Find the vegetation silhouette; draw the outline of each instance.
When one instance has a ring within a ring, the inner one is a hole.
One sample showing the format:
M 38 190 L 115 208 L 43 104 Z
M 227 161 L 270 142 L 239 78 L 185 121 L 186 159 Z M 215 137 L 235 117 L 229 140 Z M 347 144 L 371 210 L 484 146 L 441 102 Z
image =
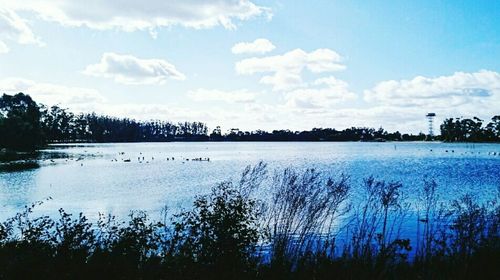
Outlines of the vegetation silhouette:
M 382 128 L 377 129 L 362 127 L 354 127 L 341 130 L 330 128 L 314 128 L 308 131 L 275 130 L 271 132 L 260 130 L 248 132 L 233 128 L 224 134 L 218 126 L 208 135 L 208 127 L 203 122 L 183 122 L 175 123 L 157 120 L 147 121 L 138 121 L 131 119 L 97 115 L 96 113 L 84 114 L 75 114 L 58 106 L 51 106 L 39 105 L 28 96 L 21 93 L 12 96 L 5 94 L 0 98 L 0 148 L 6 148 L 16 150 L 34 150 L 48 143 L 102 142 L 151 142 L 174 141 L 411 141 L 440 140 L 450 142 L 500 142 L 500 116 L 494 116 L 490 122 L 483 127 L 483 121 L 478 118 L 468 119 L 446 119 L 440 127 L 441 131 L 441 136 L 430 137 L 422 133 L 417 135 L 403 134 L 397 131 L 392 133 L 386 131 Z
M 417 135 L 403 134 L 397 131 L 390 133 L 381 128 L 354 127 L 343 130 L 338 130 L 331 128 L 314 128 L 309 131 L 276 130 L 269 132 L 258 130 L 249 132 L 232 129 L 223 134 L 219 126 L 208 135 L 208 127 L 203 122 L 183 122 L 175 123 L 157 120 L 147 121 L 138 121 L 131 119 L 97 115 L 96 113 L 84 114 L 75 114 L 58 106 L 48 107 L 42 104 L 38 104 L 27 95 L 19 93 L 15 95 L 4 94 L 0 99 L 0 148 L 6 148 L 16 150 L 34 150 L 48 143 L 102 142 L 150 142 L 173 141 L 417 141 L 430 140 L 425 134 L 421 133 Z M 441 127 L 443 141 L 489 141 L 496 142 L 500 141 L 500 116 L 496 116 L 485 128 L 481 128 L 482 122 L 476 118 L 477 122 L 470 120 L 446 120 Z
M 493 117 L 489 123 L 484 126 L 483 127 L 484 121 L 476 117 L 471 119 L 463 118 L 447 118 L 440 127 L 441 131 L 441 140 L 449 142 L 500 142 L 500 115 L 498 115 Z
M 333 177 L 312 169 L 302 171 L 290 168 L 270 173 L 264 163 L 245 169 L 240 181 L 227 181 L 214 186 L 210 194 L 196 197 L 191 208 L 172 215 L 166 211 L 162 221 L 152 221 L 145 212 L 135 211 L 130 214 L 128 221 L 121 221 L 113 216 L 101 214 L 97 222 L 90 222 L 83 214 L 73 215 L 60 209 L 58 219 L 47 216 L 34 217 L 34 210 L 41 202 L 26 207 L 24 211 L 0 224 L 0 279 L 332 279 L 474 279 L 498 279 L 500 275 L 500 194 L 481 204 L 470 194 L 448 202 L 440 200 L 437 183 L 425 179 L 418 199 L 411 205 L 400 182 L 381 182 L 372 177 L 364 180 L 362 188 L 353 188 L 348 176 Z M 411 221 L 418 229 L 416 240 L 400 235 L 401 223 Z M 271 192 L 270 196 L 259 198 L 262 191 Z
M 38 105 L 29 96 L 22 93 L 12 96 L 4 94 L 0 99 L 0 147 L 6 147 L 14 149 L 30 149 L 43 144 L 43 137 L 41 119 L 41 114 Z

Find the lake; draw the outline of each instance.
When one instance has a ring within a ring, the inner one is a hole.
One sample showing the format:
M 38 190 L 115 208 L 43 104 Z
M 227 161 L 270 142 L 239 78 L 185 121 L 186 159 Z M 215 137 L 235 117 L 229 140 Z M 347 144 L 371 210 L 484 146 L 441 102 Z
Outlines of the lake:
M 336 177 L 343 173 L 349 175 L 354 190 L 361 185 L 363 178 L 373 175 L 378 179 L 402 182 L 410 200 L 414 199 L 425 177 L 436 180 L 442 199 L 452 199 L 466 193 L 471 193 L 482 199 L 492 198 L 500 186 L 500 144 L 454 144 L 431 142 L 388 142 L 384 143 L 338 142 L 172 142 L 168 143 L 142 143 L 54 145 L 42 152 L 41 167 L 37 169 L 0 174 L 0 220 L 4 219 L 23 209 L 25 205 L 41 200 L 52 198 L 37 209 L 39 213 L 55 215 L 60 207 L 72 213 L 83 212 L 92 219 L 100 213 L 111 213 L 123 218 L 132 210 L 146 210 L 154 216 L 166 205 L 171 209 L 187 208 L 196 195 L 207 193 L 213 185 L 224 180 L 237 180 L 245 166 L 255 164 L 262 160 L 269 164 L 270 170 L 280 170 L 286 167 L 292 167 L 300 169 L 315 168 Z M 193 161 L 192 158 L 209 158 L 209 161 Z

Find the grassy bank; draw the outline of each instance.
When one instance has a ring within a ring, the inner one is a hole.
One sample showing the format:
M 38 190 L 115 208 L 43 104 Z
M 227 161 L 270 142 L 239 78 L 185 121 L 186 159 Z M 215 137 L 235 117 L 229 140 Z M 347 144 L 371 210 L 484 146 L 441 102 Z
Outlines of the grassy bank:
M 471 194 L 443 203 L 438 194 L 438 186 L 432 181 L 423 181 L 418 201 L 411 206 L 400 182 L 381 182 L 371 177 L 363 181 L 361 199 L 354 200 L 350 179 L 344 175 L 334 178 L 311 169 L 302 171 L 287 169 L 270 174 L 265 164 L 261 163 L 244 171 L 240 181 L 217 184 L 208 195 L 197 197 L 190 209 L 168 215 L 160 221 L 152 221 L 145 212 L 132 212 L 125 222 L 108 215 L 101 215 L 98 221 L 90 222 L 83 214 L 73 216 L 60 209 L 60 218 L 34 217 L 33 210 L 38 204 L 29 205 L 24 211 L 0 224 L 0 279 L 500 279 L 500 211 L 498 195 L 483 203 L 476 202 Z M 418 237 L 412 241 L 399 233 L 402 223 L 415 217 L 411 209 L 418 209 L 415 224 Z M 265 188 L 271 190 L 267 200 L 258 199 L 257 193 Z

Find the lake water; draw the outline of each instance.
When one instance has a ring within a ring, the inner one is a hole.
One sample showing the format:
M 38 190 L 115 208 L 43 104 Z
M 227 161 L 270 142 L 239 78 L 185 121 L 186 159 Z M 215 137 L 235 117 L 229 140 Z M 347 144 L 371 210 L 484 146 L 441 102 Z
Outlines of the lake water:
M 405 190 L 412 199 L 426 177 L 435 180 L 444 199 L 452 199 L 469 192 L 480 198 L 492 198 L 500 186 L 500 144 L 457 144 L 435 143 L 370 143 L 294 142 L 272 143 L 263 142 L 193 143 L 172 143 L 89 144 L 81 145 L 54 145 L 42 153 L 46 159 L 40 161 L 42 166 L 38 169 L 0 174 L 0 220 L 4 219 L 23 209 L 24 205 L 51 197 L 52 199 L 38 208 L 37 212 L 54 215 L 60 207 L 72 213 L 83 212 L 92 219 L 100 213 L 111 213 L 123 218 L 132 210 L 145 210 L 154 215 L 159 213 L 164 206 L 174 209 L 188 207 L 195 196 L 208 192 L 213 185 L 224 180 L 237 179 L 246 165 L 255 164 L 262 160 L 268 163 L 271 170 L 292 167 L 300 169 L 313 167 L 334 176 L 344 173 L 350 175 L 354 190 L 361 184 L 363 178 L 373 175 L 379 179 L 403 182 Z M 188 161 L 184 159 L 210 158 L 210 161 Z

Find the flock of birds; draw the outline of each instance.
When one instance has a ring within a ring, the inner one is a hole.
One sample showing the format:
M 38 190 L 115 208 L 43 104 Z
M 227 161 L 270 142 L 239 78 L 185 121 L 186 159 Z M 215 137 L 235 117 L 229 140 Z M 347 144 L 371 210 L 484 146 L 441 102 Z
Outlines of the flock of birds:
M 183 164 L 190 161 L 203 162 L 210 162 L 211 159 L 208 157 L 203 157 L 187 158 L 181 157 L 183 158 L 177 160 L 183 163 Z M 118 157 L 111 159 L 111 162 L 119 162 L 119 161 L 127 163 L 133 161 L 131 157 L 125 157 L 125 152 L 120 152 L 117 154 L 121 157 Z M 144 156 L 141 151 L 137 157 L 137 163 L 149 163 L 155 160 L 154 156 L 148 157 Z M 481 151 L 460 151 L 460 156 L 461 155 L 481 155 Z M 488 156 L 500 156 L 500 151 L 496 152 L 497 151 L 491 151 L 487 152 Z M 74 160 L 77 162 L 85 159 L 84 156 L 80 156 L 75 159 L 70 158 L 66 158 L 65 161 Z M 443 151 L 446 153 L 459 153 L 459 152 L 452 149 L 447 149 Z M 169 157 L 164 158 L 168 161 L 174 161 L 177 159 L 174 157 Z M 55 163 L 54 159 L 45 159 L 51 163 Z M 436 152 L 432 149 L 429 149 L 430 152 Z M 83 167 L 83 162 L 79 164 Z M 486 152 L 483 152 L 483 155 L 486 154 Z
M 184 164 L 185 163 L 190 161 L 203 162 L 210 162 L 210 158 L 209 157 L 205 157 L 187 158 L 182 157 L 179 161 Z M 137 158 L 137 162 L 140 163 L 149 163 L 154 161 L 155 157 L 154 156 L 148 157 L 144 156 L 141 151 L 138 157 Z M 129 157 L 123 157 L 125 156 L 125 152 L 119 152 L 120 159 L 118 159 L 118 157 L 111 159 L 111 162 L 125 162 L 125 163 L 134 161 Z M 77 162 L 85 160 L 85 156 L 80 156 L 76 158 L 72 158 L 70 157 L 65 159 L 66 162 L 75 160 L 73 161 Z M 168 157 L 167 156 L 166 161 L 174 161 L 177 159 L 174 157 Z M 49 159 L 45 159 L 45 161 L 49 161 L 51 163 L 56 163 L 55 159 L 50 158 Z M 83 166 L 83 162 L 79 164 L 81 165 L 79 166 Z M 88 151 L 84 151 L 85 153 Z
M 181 162 L 184 163 L 188 161 L 201 161 L 210 162 L 210 158 L 208 157 L 197 157 L 195 158 L 181 158 Z M 147 158 L 143 156 L 142 152 L 140 152 L 138 157 L 137 158 L 137 162 L 140 163 L 148 163 L 155 160 L 156 159 L 152 156 L 150 160 L 148 156 Z M 122 163 L 123 162 L 132 162 L 132 160 L 129 156 L 128 158 L 121 158 Z M 168 157 L 167 156 L 166 161 L 176 161 L 175 157 Z M 118 158 L 115 158 L 110 161 L 114 162 L 118 162 Z M 126 152 L 119 152 L 119 155 L 124 156 Z
M 480 151 L 474 152 L 476 151 L 466 151 L 459 154 L 463 155 L 470 154 L 475 154 L 480 155 L 481 153 Z M 487 153 L 487 155 L 496 156 L 500 156 L 500 152 L 497 152 L 491 151 Z M 445 150 L 445 153 L 455 153 L 455 150 Z M 433 152 L 433 149 L 430 149 L 430 152 Z

